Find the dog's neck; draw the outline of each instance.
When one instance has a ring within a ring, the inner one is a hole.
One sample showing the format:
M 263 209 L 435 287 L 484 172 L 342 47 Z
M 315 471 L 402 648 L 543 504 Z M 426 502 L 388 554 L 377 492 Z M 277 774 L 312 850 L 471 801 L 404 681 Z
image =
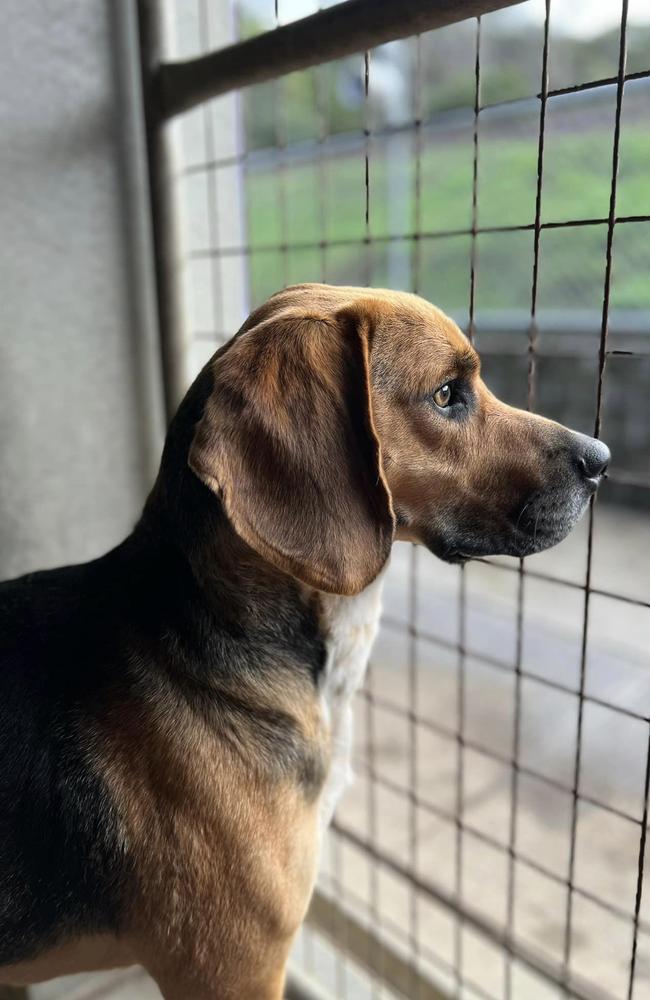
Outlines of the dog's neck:
M 329 824 L 339 799 L 352 777 L 351 765 L 353 709 L 354 696 L 363 682 L 372 646 L 376 635 L 381 609 L 381 597 L 383 586 L 383 574 L 360 594 L 355 597 L 320 596 L 321 625 L 325 639 L 327 657 L 319 686 L 323 713 L 330 730 L 330 768 L 320 801 L 321 822 L 324 827 Z
M 329 734 L 329 768 L 320 796 L 321 827 L 326 827 L 351 776 L 352 711 L 355 694 L 362 683 L 379 621 L 383 576 L 354 598 L 318 593 L 272 569 L 241 543 L 227 523 L 218 517 L 210 520 L 210 537 L 188 554 L 177 555 L 176 567 L 170 562 L 165 574 L 184 573 L 179 589 L 179 603 L 188 602 L 187 613 L 201 617 L 200 633 L 205 636 L 205 651 L 197 649 L 194 656 L 177 660 L 183 676 L 193 672 L 200 683 L 226 684 L 235 679 L 239 664 L 251 664 L 263 685 L 265 675 L 271 685 L 278 661 L 310 687 L 320 706 L 319 714 Z M 218 663 L 218 674 L 203 673 L 204 662 L 211 663 L 209 636 L 211 609 L 215 609 L 216 633 L 222 635 L 224 626 L 236 636 L 234 656 Z M 164 545 L 164 524 L 151 507 L 140 530 L 148 533 L 155 546 Z M 183 624 L 177 632 L 169 630 L 175 650 L 182 647 Z M 197 631 L 193 626 L 187 633 L 195 635 Z M 189 588 L 196 586 L 194 596 Z

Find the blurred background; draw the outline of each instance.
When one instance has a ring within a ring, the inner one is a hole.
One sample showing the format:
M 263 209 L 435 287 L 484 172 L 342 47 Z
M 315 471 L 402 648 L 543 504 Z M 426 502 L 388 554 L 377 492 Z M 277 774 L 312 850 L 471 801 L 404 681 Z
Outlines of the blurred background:
M 177 240 L 173 266 L 180 290 L 179 360 L 185 385 L 258 303 L 285 284 L 306 281 L 387 286 L 417 291 L 444 309 L 475 339 L 488 385 L 500 396 L 591 434 L 596 424 L 613 452 L 611 473 L 591 514 L 561 546 L 524 561 L 494 559 L 451 568 L 418 549 L 397 545 L 389 572 L 382 629 L 356 713 L 355 784 L 342 803 L 327 842 L 316 901 L 293 957 L 297 973 L 331 997 L 590 998 L 650 997 L 650 901 L 643 889 L 650 723 L 650 14 L 647 0 L 629 0 L 624 88 L 618 87 L 622 5 L 618 0 L 551 0 L 545 47 L 545 2 L 529 0 L 514 7 L 381 47 L 369 53 L 367 94 L 363 54 L 227 94 L 181 116 L 170 125 Z M 0 570 L 3 576 L 99 554 L 129 531 L 154 475 L 165 422 L 143 120 L 136 4 L 9 0 L 0 47 L 0 109 L 4 134 L 0 186 L 4 241 L 0 306 Z M 320 5 L 306 0 L 209 0 L 162 0 L 168 59 L 187 59 L 314 13 Z M 117 976 L 55 984 L 32 991 L 40 998 L 157 995 L 145 980 Z

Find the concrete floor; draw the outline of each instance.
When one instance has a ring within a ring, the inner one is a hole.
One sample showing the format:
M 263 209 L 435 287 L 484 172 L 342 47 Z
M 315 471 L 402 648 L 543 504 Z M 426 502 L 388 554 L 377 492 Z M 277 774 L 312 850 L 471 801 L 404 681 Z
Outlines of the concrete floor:
M 393 709 L 374 708 L 369 732 L 366 701 L 357 706 L 357 779 L 338 809 L 338 822 L 365 838 L 372 834 L 377 848 L 448 892 L 454 892 L 458 845 L 453 818 L 457 794 L 458 653 L 447 645 L 457 641 L 459 572 L 418 549 L 416 559 L 417 591 L 415 621 L 419 631 L 443 641 L 411 640 L 403 627 L 409 620 L 410 547 L 397 546 L 386 583 L 385 611 L 391 622 L 382 629 L 373 656 L 372 690 Z M 580 793 L 617 810 L 617 815 L 582 800 L 577 813 L 575 884 L 595 899 L 575 894 L 570 970 L 609 998 L 627 996 L 648 733 L 648 724 L 612 710 L 611 705 L 650 715 L 650 609 L 596 595 L 590 598 L 585 691 L 606 704 L 584 703 Z M 553 780 L 553 785 L 520 773 L 515 850 L 556 876 L 551 878 L 520 861 L 514 862 L 514 936 L 553 963 L 561 962 L 565 930 L 565 914 L 578 698 L 525 677 L 521 689 L 520 764 Z M 513 755 L 518 574 L 507 569 L 473 563 L 466 568 L 465 739 L 507 761 Z M 322 884 L 364 922 L 374 905 L 381 931 L 393 948 L 408 956 L 409 936 L 418 943 L 421 970 L 452 991 L 457 942 L 455 918 L 421 894 L 414 905 L 408 885 L 384 867 L 374 868 L 364 854 L 339 837 L 324 846 Z M 579 681 L 584 593 L 569 585 L 585 581 L 586 521 L 561 546 L 525 561 L 527 568 L 558 576 L 566 585 L 526 578 L 521 669 L 574 689 Z M 510 871 L 507 851 L 511 803 L 511 767 L 467 745 L 464 751 L 463 822 L 471 828 L 460 839 L 463 898 L 472 908 L 502 928 L 506 926 Z M 591 587 L 649 601 L 650 516 L 602 505 L 596 508 Z M 323 941 L 307 931 L 296 947 L 296 961 L 310 967 L 339 1000 L 392 995 L 375 987 L 351 963 L 346 967 Z M 151 983 L 128 973 L 58 982 L 33 989 L 34 1000 L 86 1000 L 91 997 L 143 1000 L 159 995 Z M 460 933 L 465 997 L 476 997 L 471 982 L 497 1000 L 504 996 L 504 953 L 466 927 Z M 634 1000 L 650 996 L 650 890 L 642 901 Z M 514 1000 L 546 1000 L 560 993 L 514 963 L 511 994 Z M 404 794 L 368 784 L 366 766 L 369 734 L 373 742 L 375 772 L 400 789 L 408 789 L 414 747 L 417 806 Z M 453 734 L 451 738 L 418 724 L 414 742 L 405 713 L 409 706 L 409 657 L 416 658 L 416 715 Z M 450 815 L 442 818 L 422 805 L 424 801 Z M 485 663 L 480 656 L 500 661 L 501 669 Z M 368 822 L 371 802 L 375 811 L 374 827 Z M 411 853 L 415 828 L 416 856 Z M 496 560 L 512 568 L 513 560 Z

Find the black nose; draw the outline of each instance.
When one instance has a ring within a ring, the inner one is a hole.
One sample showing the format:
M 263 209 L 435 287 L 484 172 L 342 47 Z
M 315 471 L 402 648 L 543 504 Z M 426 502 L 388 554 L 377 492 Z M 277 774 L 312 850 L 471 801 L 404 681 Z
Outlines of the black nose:
M 578 466 L 583 476 L 587 479 L 596 479 L 604 474 L 611 458 L 611 454 L 608 447 L 601 441 L 597 439 L 584 437 L 582 446 L 578 456 Z

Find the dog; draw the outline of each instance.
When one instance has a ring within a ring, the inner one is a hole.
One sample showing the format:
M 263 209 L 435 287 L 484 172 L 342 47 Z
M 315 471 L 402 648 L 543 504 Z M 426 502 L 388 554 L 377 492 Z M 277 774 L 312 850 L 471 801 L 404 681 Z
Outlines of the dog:
M 389 291 L 307 284 L 284 289 L 254 311 L 237 335 L 214 355 L 193 383 L 169 428 L 158 477 L 134 532 L 116 549 L 90 563 L 26 575 L 0 585 L 0 981 L 19 985 L 78 971 L 140 963 L 169 1000 L 277 1000 L 282 996 L 287 955 L 308 906 L 316 874 L 320 836 L 348 779 L 352 695 L 361 682 L 380 614 L 381 579 L 395 539 L 419 543 L 449 563 L 502 553 L 521 558 L 560 542 L 583 513 L 604 475 L 611 454 L 603 443 L 496 400 L 481 380 L 478 354 L 445 313 L 417 296 Z

